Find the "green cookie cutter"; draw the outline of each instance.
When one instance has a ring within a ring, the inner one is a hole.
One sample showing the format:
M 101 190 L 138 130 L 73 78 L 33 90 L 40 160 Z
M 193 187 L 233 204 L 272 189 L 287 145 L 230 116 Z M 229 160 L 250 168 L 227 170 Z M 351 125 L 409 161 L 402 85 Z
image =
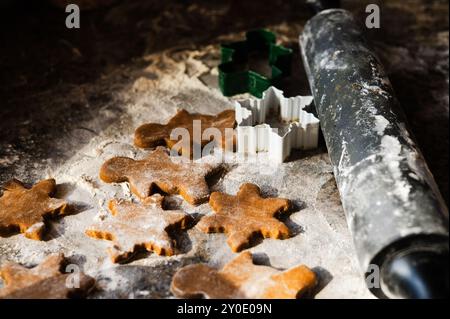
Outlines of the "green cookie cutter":
M 275 34 L 265 29 L 258 29 L 246 32 L 246 40 L 221 45 L 221 63 L 218 67 L 219 71 L 219 88 L 224 96 L 230 96 L 242 93 L 248 92 L 256 97 L 261 98 L 263 92 L 271 86 L 277 86 L 279 80 L 285 76 L 290 75 L 291 70 L 292 50 L 275 44 L 276 38 Z M 250 54 L 255 53 L 268 53 L 269 66 L 271 67 L 271 77 L 269 78 L 247 68 Z

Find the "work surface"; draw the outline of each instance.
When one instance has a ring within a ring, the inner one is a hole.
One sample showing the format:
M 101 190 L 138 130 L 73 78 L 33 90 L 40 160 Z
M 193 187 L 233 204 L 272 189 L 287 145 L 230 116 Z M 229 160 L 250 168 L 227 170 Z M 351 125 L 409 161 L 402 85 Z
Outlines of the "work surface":
M 58 184 L 58 197 L 65 198 L 77 207 L 76 213 L 51 223 L 47 241 L 33 241 L 18 235 L 0 239 L 0 264 L 9 259 L 32 267 L 51 252 L 62 252 L 97 280 L 99 288 L 91 297 L 148 298 L 173 297 L 168 289 L 172 275 L 180 266 L 201 261 L 219 267 L 234 257 L 223 234 L 204 234 L 193 228 L 177 238 L 181 253 L 170 258 L 147 254 L 125 265 L 112 265 L 106 252 L 109 242 L 88 238 L 83 231 L 101 214 L 106 214 L 106 202 L 113 197 L 127 198 L 131 196 L 128 188 L 104 183 L 98 179 L 99 166 L 108 158 L 119 155 L 140 158 L 144 153 L 132 145 L 134 128 L 146 122 L 165 123 L 179 108 L 211 114 L 233 107 L 230 99 L 223 97 L 217 87 L 217 67 L 220 57 L 218 43 L 242 38 L 245 31 L 257 27 L 265 27 L 277 33 L 279 42 L 294 49 L 294 76 L 286 80 L 282 87 L 287 95 L 308 94 L 308 87 L 298 54 L 297 38 L 311 13 L 299 2 L 275 1 L 262 5 L 240 1 L 211 4 L 205 1 L 180 2 L 174 1 L 120 1 L 116 6 L 82 13 L 81 30 L 64 29 L 64 12 L 46 5 L 27 10 L 19 4 L 12 9 L 17 15 L 2 10 L 2 42 L 7 44 L 0 59 L 1 97 L 0 119 L 2 135 L 0 142 L 0 183 L 14 177 L 31 184 L 44 177 L 54 177 Z M 285 221 L 294 236 L 285 240 L 266 239 L 251 249 L 258 262 L 282 269 L 305 263 L 319 275 L 320 281 L 315 298 L 371 298 L 359 270 L 326 149 L 322 142 L 318 150 L 306 152 L 295 152 L 287 162 L 279 166 L 267 165 L 263 155 L 257 163 L 227 163 L 223 173 L 210 181 L 211 189 L 235 193 L 244 181 L 260 185 L 264 195 L 284 197 L 294 201 L 294 211 Z M 368 36 L 385 65 L 414 132 L 447 203 L 448 197 L 448 1 L 390 1 L 382 6 L 381 30 L 369 30 Z M 194 208 L 174 195 L 169 202 L 171 207 L 181 207 L 197 219 L 211 211 L 207 203 Z M 343 1 L 343 7 L 351 10 L 364 22 L 365 13 L 360 1 Z

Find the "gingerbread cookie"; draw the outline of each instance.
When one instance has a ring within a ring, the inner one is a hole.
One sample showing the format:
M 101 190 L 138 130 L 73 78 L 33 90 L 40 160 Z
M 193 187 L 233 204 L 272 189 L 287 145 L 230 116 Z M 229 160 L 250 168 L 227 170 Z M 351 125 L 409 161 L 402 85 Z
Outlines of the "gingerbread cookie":
M 218 232 L 225 232 L 228 237 L 227 242 L 233 251 L 237 252 L 248 247 L 252 238 L 259 235 L 268 238 L 282 239 L 289 237 L 289 229 L 280 221 L 273 217 L 280 213 L 288 211 L 290 204 L 287 199 L 275 198 L 261 198 L 259 187 L 253 184 L 247 183 L 240 186 L 239 193 L 235 196 L 217 192 L 212 193 L 210 197 L 209 203 L 215 212 L 215 214 L 203 217 L 196 227 L 200 230 L 207 233 Z
M 113 247 L 109 249 L 109 253 L 113 262 L 122 262 L 128 260 L 139 248 L 143 248 L 149 251 L 153 251 L 159 255 L 165 255 L 170 256 L 174 254 L 174 244 L 167 231 L 173 230 L 184 229 L 190 217 L 182 211 L 163 210 L 162 206 L 164 197 L 158 194 L 151 197 L 146 198 L 143 202 L 138 204 L 127 201 L 121 201 L 113 200 L 109 202 L 109 206 L 112 216 L 105 217 L 106 219 L 95 224 L 85 231 L 87 235 L 94 238 L 110 240 L 114 243 Z
M 3 186 L 4 192 L 2 197 L 0 197 L 0 234 L 7 235 L 20 231 L 28 238 L 41 241 L 45 230 L 45 219 L 51 216 L 64 215 L 67 204 L 64 200 L 49 197 L 56 191 L 56 184 L 54 179 L 43 180 L 36 184 L 30 189 L 26 188 L 21 181 L 13 179 Z
M 109 160 L 102 165 L 100 172 L 100 178 L 107 183 L 118 183 L 128 181 L 132 192 L 142 199 L 146 198 L 159 189 L 168 194 L 181 194 L 185 200 L 194 205 L 204 202 L 209 197 L 209 189 L 205 177 L 212 173 L 215 167 L 205 163 L 185 162 L 176 163 L 172 161 L 167 152 L 163 147 L 158 147 L 155 151 L 151 152 L 144 160 L 135 160 L 125 157 L 116 157 Z
M 61 271 L 67 262 L 62 254 L 55 254 L 48 257 L 39 265 L 33 268 L 29 269 L 12 262 L 8 262 L 0 268 L 0 276 L 4 281 L 5 287 L 0 289 L 0 298 L 11 299 L 60 299 L 85 297 L 94 286 L 96 280 L 84 274 L 72 272 L 62 273 Z
M 184 128 L 188 130 L 191 141 L 194 137 L 193 130 L 193 125 L 194 121 L 200 121 L 201 127 L 200 134 L 202 135 L 205 130 L 209 128 L 215 128 L 219 129 L 222 138 L 220 142 L 223 149 L 225 146 L 226 138 L 225 129 L 228 128 L 233 129 L 235 125 L 235 110 L 227 110 L 222 112 L 215 116 L 199 114 L 191 114 L 185 110 L 181 110 L 166 124 L 149 123 L 142 125 L 136 129 L 135 134 L 134 142 L 137 147 L 145 148 L 154 147 L 160 145 L 164 145 L 171 149 L 179 140 L 171 140 L 170 135 L 173 129 L 178 128 Z M 189 148 L 191 152 L 187 152 L 184 146 L 180 149 L 182 154 L 193 154 L 193 146 L 192 142 Z M 200 137 L 202 147 L 211 140 Z M 234 141 L 230 140 L 230 145 L 234 145 Z M 230 139 L 234 139 L 234 137 L 230 135 Z
M 212 299 L 229 299 L 233 298 L 260 299 L 288 299 L 299 298 L 310 292 L 315 285 L 317 281 L 315 273 L 307 267 L 303 265 L 297 266 L 284 271 L 280 271 L 272 267 L 253 264 L 252 255 L 248 252 L 243 252 L 230 262 L 224 266 L 221 270 L 214 269 L 204 264 L 197 264 L 185 266 L 176 272 L 172 280 L 171 287 L 172 293 L 178 297 L 183 298 L 195 298 L 202 297 Z

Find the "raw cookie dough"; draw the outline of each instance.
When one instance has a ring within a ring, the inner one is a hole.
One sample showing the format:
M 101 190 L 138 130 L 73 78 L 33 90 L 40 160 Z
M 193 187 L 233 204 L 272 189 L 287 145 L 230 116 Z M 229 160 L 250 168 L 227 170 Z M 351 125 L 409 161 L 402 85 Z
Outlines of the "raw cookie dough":
M 280 198 L 262 198 L 260 195 L 260 190 L 258 186 L 250 183 L 241 184 L 239 191 L 236 196 L 215 192 L 211 194 L 209 202 L 215 213 L 202 218 L 196 227 L 200 230 L 207 233 L 218 232 L 225 232 L 228 238 L 227 242 L 233 251 L 237 252 L 250 246 L 251 239 L 256 235 L 266 238 L 270 238 L 283 239 L 289 237 L 289 230 L 285 224 L 273 217 L 280 213 L 286 212 L 290 209 L 290 204 L 289 200 Z
M 164 192 L 170 194 L 180 194 L 189 203 L 195 205 L 199 204 L 207 200 L 209 196 L 209 188 L 205 179 L 210 174 L 214 171 L 215 167 L 213 165 L 205 163 L 185 162 L 176 163 L 172 161 L 168 154 L 166 149 L 162 147 L 158 147 L 143 160 L 136 160 L 126 157 L 115 157 L 105 162 L 101 168 L 100 173 L 100 177 L 104 182 L 113 183 L 129 182 L 130 186 L 132 192 L 142 199 L 146 198 L 156 191 L 155 186 Z
M 0 298 L 9 299 L 60 299 L 85 297 L 94 286 L 95 280 L 81 272 L 77 273 L 74 272 L 62 273 L 61 269 L 66 262 L 63 254 L 55 254 L 49 256 L 41 263 L 35 267 L 30 269 L 9 261 L 0 268 L 0 277 L 5 281 L 5 287 L 0 290 Z
M 309 292 L 317 284 L 316 274 L 307 267 L 303 265 L 297 266 L 284 271 L 281 271 L 268 266 L 254 265 L 252 260 L 252 256 L 250 252 L 243 252 L 230 262 L 224 266 L 221 270 L 214 269 L 204 264 L 195 264 L 186 266 L 177 271 L 172 279 L 171 288 L 172 293 L 178 297 L 183 298 L 194 298 L 203 297 L 213 299 L 247 298 L 264 299 L 289 299 L 298 298 Z
M 121 262 L 129 260 L 139 248 L 144 248 L 148 251 L 153 251 L 159 255 L 165 255 L 170 256 L 174 254 L 174 244 L 168 233 L 168 230 L 185 229 L 187 224 L 190 219 L 189 215 L 179 210 L 163 210 L 162 206 L 164 197 L 158 194 L 156 194 L 151 197 L 146 198 L 142 203 L 138 204 L 127 201 L 120 201 L 114 200 L 110 201 L 109 206 L 111 214 L 101 221 L 91 226 L 86 230 L 86 234 L 91 237 L 100 239 L 104 239 L 113 241 L 114 245 L 108 250 L 113 262 Z
M 226 138 L 225 129 L 228 128 L 233 129 L 235 125 L 235 110 L 226 110 L 220 113 L 215 116 L 199 114 L 196 113 L 192 114 L 182 108 L 175 116 L 171 118 L 167 124 L 148 123 L 142 125 L 136 129 L 135 134 L 134 142 L 137 147 L 146 148 L 154 147 L 160 145 L 164 145 L 171 149 L 178 141 L 170 139 L 170 135 L 173 129 L 180 128 L 184 128 L 188 130 L 191 141 L 194 139 L 193 128 L 193 121 L 200 121 L 201 127 L 200 134 L 202 134 L 209 128 L 218 128 L 221 134 L 221 140 L 215 142 L 219 142 L 221 147 L 225 149 L 226 143 Z M 184 155 L 193 155 L 193 146 L 192 141 L 188 150 L 184 144 L 180 152 Z M 207 140 L 200 137 L 202 147 L 210 141 L 209 136 Z M 230 146 L 234 146 L 233 134 L 229 140 Z
M 56 191 L 56 184 L 54 179 L 43 180 L 36 184 L 30 189 L 26 188 L 21 181 L 14 179 L 3 185 L 4 192 L 2 197 L 0 197 L 0 235 L 9 235 L 20 231 L 28 238 L 41 241 L 45 230 L 45 225 L 44 221 L 46 217 L 61 215 L 65 214 L 67 203 L 63 200 L 50 197 Z

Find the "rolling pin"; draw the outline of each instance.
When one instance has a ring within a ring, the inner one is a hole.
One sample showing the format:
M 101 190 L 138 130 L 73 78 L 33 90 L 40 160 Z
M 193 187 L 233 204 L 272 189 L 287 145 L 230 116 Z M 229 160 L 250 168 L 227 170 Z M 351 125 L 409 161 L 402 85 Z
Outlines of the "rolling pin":
M 323 133 L 349 228 L 353 238 L 356 252 L 369 289 L 378 298 L 448 298 L 448 252 L 449 248 L 448 227 L 448 210 L 425 161 L 407 126 L 407 122 L 383 67 L 363 36 L 363 28 L 356 23 L 350 12 L 340 9 L 326 9 L 319 5 L 319 12 L 308 21 L 300 37 L 301 53 Z

